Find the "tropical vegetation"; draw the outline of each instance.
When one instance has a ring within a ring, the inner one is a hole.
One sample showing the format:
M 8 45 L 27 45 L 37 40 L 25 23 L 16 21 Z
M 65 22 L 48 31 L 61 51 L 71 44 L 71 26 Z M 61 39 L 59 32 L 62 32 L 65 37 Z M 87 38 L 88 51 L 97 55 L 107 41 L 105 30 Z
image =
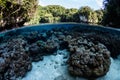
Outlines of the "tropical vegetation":
M 67 22 L 75 22 L 91 24 L 103 25 L 107 26 L 118 27 L 120 26 L 120 0 L 104 0 L 104 9 L 94 10 L 88 6 L 84 6 L 78 9 L 74 8 L 68 9 L 62 6 L 58 5 L 52 5 L 44 6 L 38 5 L 38 0 L 0 0 L 0 30 L 10 29 L 15 27 L 19 27 L 25 25 L 37 24 L 44 23 L 50 23 Z

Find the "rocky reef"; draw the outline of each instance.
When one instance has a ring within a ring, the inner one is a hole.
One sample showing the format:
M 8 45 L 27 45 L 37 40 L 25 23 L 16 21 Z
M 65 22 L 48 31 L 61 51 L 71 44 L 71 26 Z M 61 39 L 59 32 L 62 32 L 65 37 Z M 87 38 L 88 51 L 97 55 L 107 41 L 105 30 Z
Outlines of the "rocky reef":
M 70 55 L 68 61 L 68 69 L 71 75 L 72 74 L 74 76 L 84 77 L 89 78 L 94 78 L 102 76 L 106 74 L 109 70 L 110 64 L 111 64 L 110 57 L 110 52 L 105 45 L 101 43 L 98 41 L 93 41 L 88 38 L 86 38 L 87 36 L 86 34 L 78 32 L 75 32 L 74 30 L 72 31 L 66 31 L 68 32 L 64 31 L 63 32 L 61 31 L 63 34 L 57 35 L 60 42 L 60 48 L 58 49 L 67 49 L 70 53 Z
M 0 80 L 16 80 L 16 78 L 21 76 L 22 78 L 30 69 L 31 71 L 32 66 L 31 65 L 31 61 L 29 56 L 27 55 L 29 55 L 25 50 L 25 46 L 27 45 L 26 41 L 23 40 L 19 38 L 17 39 L 8 40 L 8 42 L 6 43 L 1 44 L 0 47 Z
M 99 77 L 105 75 L 108 71 L 111 63 L 110 58 L 110 52 L 105 45 L 98 40 L 94 41 L 90 39 L 92 38 L 85 38 L 87 37 L 86 33 L 80 32 L 75 31 L 74 29 L 70 30 L 62 28 L 54 28 L 54 29 L 46 31 L 42 33 L 35 31 L 27 33 L 28 34 L 13 36 L 14 37 L 8 39 L 4 39 L 6 40 L 1 42 L 4 42 L 0 44 L 0 80 L 16 80 L 16 78 L 20 77 L 24 77 L 27 72 L 32 69 L 31 63 L 34 62 L 38 61 L 43 60 L 45 55 L 49 55 L 56 54 L 53 52 L 55 52 L 60 49 L 61 50 L 65 49 L 70 53 L 68 61 L 68 69 L 71 75 L 82 77 L 92 77 L 94 78 Z
M 85 39 L 79 38 L 81 39 L 75 40 L 71 45 L 70 43 L 70 47 L 69 49 L 71 53 L 71 54 L 68 61 L 69 66 L 68 69 L 71 75 L 72 74 L 74 76 L 78 76 L 82 77 L 93 78 L 99 77 L 104 75 L 109 71 L 110 63 L 111 65 L 110 57 L 110 53 L 104 45 L 100 43 L 95 44 L 92 42 Z M 72 46 L 75 41 L 78 42 L 73 46 Z

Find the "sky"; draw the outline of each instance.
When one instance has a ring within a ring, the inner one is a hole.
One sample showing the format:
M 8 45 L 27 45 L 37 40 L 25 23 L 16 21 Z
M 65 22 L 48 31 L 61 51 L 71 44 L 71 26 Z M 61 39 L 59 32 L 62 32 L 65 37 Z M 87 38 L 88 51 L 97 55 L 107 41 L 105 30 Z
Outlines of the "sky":
M 43 6 L 52 5 L 60 5 L 66 8 L 77 8 L 78 9 L 82 6 L 90 6 L 91 8 L 95 10 L 99 9 L 103 7 L 103 3 L 102 5 L 103 1 L 104 0 L 39 0 L 39 4 Z

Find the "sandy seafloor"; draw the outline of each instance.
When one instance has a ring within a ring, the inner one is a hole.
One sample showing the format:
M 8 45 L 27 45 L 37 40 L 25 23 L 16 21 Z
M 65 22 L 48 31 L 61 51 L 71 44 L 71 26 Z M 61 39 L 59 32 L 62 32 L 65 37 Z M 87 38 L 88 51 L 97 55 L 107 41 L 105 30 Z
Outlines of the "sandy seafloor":
M 69 53 L 65 50 L 61 50 L 63 51 L 58 51 L 57 50 L 56 55 L 44 56 L 44 60 L 43 61 L 35 62 L 32 63 L 32 70 L 26 74 L 26 76 L 22 79 L 17 79 L 20 80 L 87 80 L 87 79 L 75 77 L 74 78 L 69 75 L 68 73 L 66 61 Z M 119 59 L 114 59 L 114 61 L 111 57 L 111 64 L 109 72 L 104 76 L 97 79 L 98 80 L 120 80 L 120 57 L 117 58 Z

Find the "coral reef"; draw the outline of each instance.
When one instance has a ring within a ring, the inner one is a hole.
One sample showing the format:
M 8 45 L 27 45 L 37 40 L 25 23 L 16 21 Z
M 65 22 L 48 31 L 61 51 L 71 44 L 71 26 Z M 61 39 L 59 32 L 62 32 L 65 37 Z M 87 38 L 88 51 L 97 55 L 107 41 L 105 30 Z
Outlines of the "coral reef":
M 95 37 L 89 38 L 85 38 L 88 36 L 84 33 L 75 31 L 74 29 L 70 30 L 69 30 L 62 28 L 58 28 L 60 29 L 54 28 L 56 29 L 49 30 L 43 33 L 42 33 L 35 31 L 13 37 L 9 39 L 8 38 L 0 44 L 0 80 L 14 80 L 19 77 L 24 77 L 26 73 L 30 70 L 31 70 L 31 63 L 34 62 L 38 61 L 43 60 L 44 57 L 42 56 L 54 54 L 56 51 L 60 49 L 61 50 L 65 49 L 70 53 L 68 61 L 68 69 L 71 74 L 75 76 L 86 77 L 97 77 L 105 75 L 108 71 L 111 63 L 110 58 L 110 53 L 106 46 L 98 40 L 95 41 L 90 39 L 94 38 Z M 65 56 L 65 58 L 67 57 L 68 59 L 68 56 Z
M 68 62 L 69 65 L 68 69 L 71 74 L 75 76 L 86 77 L 90 78 L 94 77 L 92 78 L 99 77 L 105 75 L 108 71 L 111 63 L 110 58 L 110 53 L 104 45 L 100 43 L 95 44 L 92 42 L 82 38 L 78 39 L 77 38 L 74 42 L 73 40 L 73 43 L 71 42 L 70 46 L 69 44 L 69 49 L 71 53 L 71 57 L 70 55 Z M 76 42 L 76 44 L 73 44 L 74 43 Z
M 30 57 L 32 58 L 32 61 L 37 61 L 42 60 L 44 55 L 53 54 L 56 50 L 57 52 L 58 43 L 55 43 L 57 42 L 50 40 L 45 41 L 47 42 L 41 41 L 40 40 L 34 43 L 29 46 Z
M 24 40 L 20 39 L 14 39 L 10 40 L 6 43 L 4 43 L 0 45 L 0 80 L 16 80 L 16 78 L 21 76 L 21 77 L 25 75 L 27 71 L 28 72 L 30 69 L 31 71 L 31 62 L 29 57 L 24 48 L 26 45 L 27 44 Z

